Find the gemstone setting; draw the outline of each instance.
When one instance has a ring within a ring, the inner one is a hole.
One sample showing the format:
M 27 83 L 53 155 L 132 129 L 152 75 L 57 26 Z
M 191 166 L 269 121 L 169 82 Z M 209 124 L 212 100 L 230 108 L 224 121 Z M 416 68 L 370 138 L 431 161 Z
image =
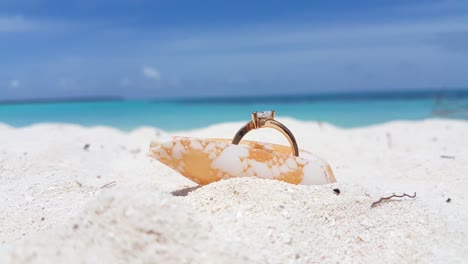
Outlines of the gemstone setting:
M 252 121 L 255 129 L 261 128 L 263 124 L 266 120 L 270 120 L 274 119 L 275 111 L 273 110 L 269 110 L 271 111 L 263 111 L 253 112 L 252 115 Z
M 269 110 L 271 111 L 260 111 L 255 113 L 257 113 L 257 117 L 260 118 L 266 118 L 273 119 L 274 117 L 274 110 Z

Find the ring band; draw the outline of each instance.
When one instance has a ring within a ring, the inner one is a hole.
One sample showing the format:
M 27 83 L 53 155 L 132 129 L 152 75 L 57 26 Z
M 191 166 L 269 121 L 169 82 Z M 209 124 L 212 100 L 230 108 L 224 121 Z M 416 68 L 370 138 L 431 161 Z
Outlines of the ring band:
M 275 120 L 274 117 L 275 112 L 273 111 L 253 112 L 252 115 L 252 120 L 239 129 L 232 141 L 232 145 L 233 144 L 237 145 L 247 133 L 253 130 L 266 127 L 273 128 L 281 132 L 288 140 L 291 146 L 293 155 L 297 157 L 299 156 L 299 150 L 294 136 L 290 130 L 285 126 L 281 123 Z

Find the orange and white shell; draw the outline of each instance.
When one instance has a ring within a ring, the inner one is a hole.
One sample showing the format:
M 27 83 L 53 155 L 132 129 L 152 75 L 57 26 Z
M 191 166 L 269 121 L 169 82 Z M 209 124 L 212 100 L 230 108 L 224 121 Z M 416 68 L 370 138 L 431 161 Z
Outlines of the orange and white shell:
M 249 141 L 241 141 L 239 145 L 231 144 L 229 139 L 205 139 L 181 137 L 175 137 L 171 140 L 166 142 L 152 142 L 150 150 L 150 156 L 170 167 L 189 179 L 199 184 L 205 185 L 219 180 L 240 177 L 254 176 L 262 178 L 279 180 L 294 184 L 313 185 L 332 183 L 336 181 L 332 171 L 327 162 L 307 151 L 301 149 L 298 157 L 291 155 L 291 150 L 289 146 Z

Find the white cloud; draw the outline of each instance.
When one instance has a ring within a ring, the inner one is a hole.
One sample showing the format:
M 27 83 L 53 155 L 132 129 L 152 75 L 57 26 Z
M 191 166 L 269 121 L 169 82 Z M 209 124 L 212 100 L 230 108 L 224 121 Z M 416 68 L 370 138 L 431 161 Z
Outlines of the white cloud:
M 23 32 L 37 31 L 38 30 L 43 29 L 44 25 L 44 24 L 38 21 L 34 21 L 26 19 L 22 16 L 0 16 L 0 33 Z
M 357 47 L 393 47 L 415 45 L 433 45 L 433 38 L 438 34 L 456 32 L 467 32 L 468 16 L 458 16 L 449 18 L 435 19 L 426 19 L 403 21 L 392 21 L 384 23 L 368 23 L 348 25 L 337 24 L 323 27 L 306 24 L 293 27 L 286 25 L 271 25 L 258 28 L 252 27 L 248 29 L 233 30 L 228 33 L 219 32 L 215 34 L 209 33 L 192 38 L 181 39 L 166 46 L 179 52 L 197 52 L 209 54 L 215 51 L 219 53 L 232 51 L 256 53 L 263 50 L 267 51 L 296 50 L 312 50 L 317 51 L 323 49 L 327 50 L 346 49 Z
M 18 80 L 11 80 L 9 84 L 11 88 L 16 88 L 20 86 L 20 81 Z
M 142 68 L 142 72 L 145 77 L 149 79 L 158 80 L 162 79 L 161 78 L 161 75 L 159 71 L 155 68 L 153 67 L 145 66 Z

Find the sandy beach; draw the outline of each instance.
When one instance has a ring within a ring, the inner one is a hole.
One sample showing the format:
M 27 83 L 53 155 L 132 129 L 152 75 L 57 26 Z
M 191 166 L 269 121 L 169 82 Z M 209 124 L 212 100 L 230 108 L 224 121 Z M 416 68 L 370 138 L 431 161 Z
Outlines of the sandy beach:
M 225 180 L 200 187 L 147 155 L 150 141 L 171 135 L 231 138 L 243 123 L 225 123 L 197 130 L 169 133 L 153 128 L 141 128 L 127 133 L 108 127 L 85 127 L 63 124 L 40 124 L 22 128 L 0 125 L 0 263 L 319 263 L 465 263 L 468 258 L 468 199 L 468 121 L 433 119 L 415 122 L 400 121 L 353 129 L 341 129 L 325 123 L 305 122 L 279 117 L 295 134 L 300 148 L 310 151 L 329 161 L 338 183 L 318 186 L 293 185 L 278 181 L 250 178 Z M 247 134 L 246 139 L 263 141 L 287 145 L 287 141 L 277 131 L 265 129 Z M 418 194 L 414 199 L 406 197 L 387 200 L 373 207 L 372 203 L 393 193 Z

